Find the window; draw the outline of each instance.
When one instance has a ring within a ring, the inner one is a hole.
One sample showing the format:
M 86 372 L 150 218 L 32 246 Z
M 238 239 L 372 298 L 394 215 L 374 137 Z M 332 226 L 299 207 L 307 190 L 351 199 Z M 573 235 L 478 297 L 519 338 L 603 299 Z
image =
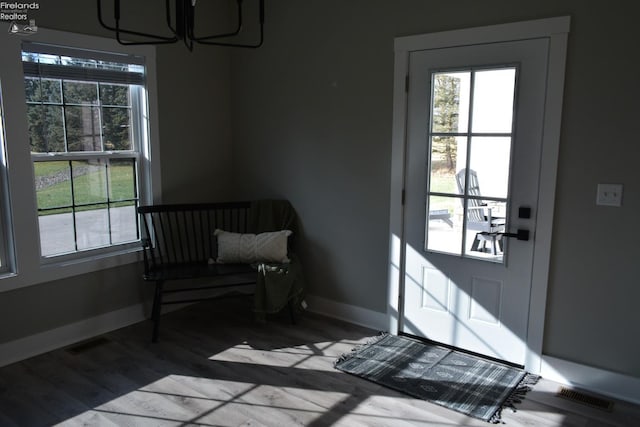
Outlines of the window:
M 5 273 L 11 270 L 13 261 L 9 254 L 12 240 L 11 230 L 8 223 L 9 215 L 9 203 L 7 181 L 6 157 L 4 125 L 4 117 L 2 105 L 2 97 L 0 92 L 0 273 Z
M 123 46 L 111 39 L 40 28 L 27 38 L 15 36 L 0 37 L 0 51 L 4 53 L 0 70 L 2 121 L 0 164 L 0 292 L 138 262 L 141 258 L 136 206 L 160 201 L 160 184 L 157 93 L 156 89 L 155 50 L 154 46 Z M 0 31 L 8 31 L 8 26 L 0 21 Z
M 135 56 L 66 48 L 26 42 L 22 46 L 22 57 L 29 143 L 33 166 L 41 255 L 48 258 L 88 251 L 106 251 L 123 248 L 140 239 L 136 209 L 140 201 L 141 193 L 147 186 L 142 156 L 148 149 L 146 126 L 145 71 L 144 58 Z

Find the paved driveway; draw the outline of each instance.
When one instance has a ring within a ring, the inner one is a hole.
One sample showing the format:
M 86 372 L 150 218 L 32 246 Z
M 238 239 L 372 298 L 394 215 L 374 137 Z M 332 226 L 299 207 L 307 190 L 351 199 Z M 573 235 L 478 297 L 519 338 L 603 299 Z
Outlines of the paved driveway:
M 74 219 L 72 213 L 40 216 L 39 221 L 42 252 L 42 256 L 54 255 L 76 251 L 75 243 L 77 239 L 77 245 L 79 250 L 95 248 L 105 246 L 111 243 L 120 243 L 134 241 L 138 239 L 137 215 L 134 206 L 127 206 L 108 209 L 99 209 L 75 213 L 75 233 L 78 239 L 74 238 Z

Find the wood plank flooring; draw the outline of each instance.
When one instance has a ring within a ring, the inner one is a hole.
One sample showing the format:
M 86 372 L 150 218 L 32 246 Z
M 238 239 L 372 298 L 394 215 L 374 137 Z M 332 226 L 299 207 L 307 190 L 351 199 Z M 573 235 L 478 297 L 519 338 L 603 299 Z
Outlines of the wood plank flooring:
M 256 426 L 485 426 L 489 424 L 427 402 L 411 398 L 333 369 L 333 362 L 338 356 L 375 335 L 375 331 L 308 313 L 303 314 L 297 325 L 290 325 L 287 315 L 270 317 L 266 323 L 254 322 L 248 300 L 222 300 L 202 303 L 162 316 L 160 343 L 150 344 L 151 324 L 145 322 L 104 335 L 101 341 L 75 352 L 70 348 L 50 352 L 0 369 L 0 426 Z M 503 422 L 509 426 L 640 426 L 640 408 L 623 402 L 616 402 L 612 413 L 555 397 L 559 384 L 542 380 L 527 396 L 515 413 L 508 409 L 503 412 Z

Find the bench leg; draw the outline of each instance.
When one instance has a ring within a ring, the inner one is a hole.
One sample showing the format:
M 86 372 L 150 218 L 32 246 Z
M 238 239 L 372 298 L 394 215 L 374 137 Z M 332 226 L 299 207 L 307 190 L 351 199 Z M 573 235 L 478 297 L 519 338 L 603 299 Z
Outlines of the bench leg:
M 163 281 L 157 281 L 156 284 L 154 297 L 152 309 L 152 320 L 153 324 L 152 341 L 154 343 L 158 341 L 159 327 L 161 311 L 162 299 L 162 295 Z

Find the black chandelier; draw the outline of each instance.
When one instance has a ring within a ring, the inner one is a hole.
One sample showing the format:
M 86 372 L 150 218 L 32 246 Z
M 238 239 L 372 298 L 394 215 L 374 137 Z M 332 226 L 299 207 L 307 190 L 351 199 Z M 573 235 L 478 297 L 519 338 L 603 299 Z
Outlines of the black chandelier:
M 233 37 L 240 34 L 243 26 L 243 0 L 236 0 L 237 10 L 237 23 L 234 31 L 203 36 L 196 36 L 194 25 L 196 10 L 196 0 L 174 0 L 174 12 L 172 13 L 171 0 L 166 0 L 166 17 L 167 25 L 171 33 L 170 35 L 158 35 L 120 28 L 121 15 L 120 0 L 114 0 L 114 10 L 113 14 L 114 26 L 107 25 L 103 20 L 102 11 L 102 0 L 97 0 L 98 19 L 102 27 L 115 33 L 117 41 L 123 45 L 138 45 L 169 44 L 182 41 L 191 52 L 195 43 L 207 45 L 223 46 L 245 48 L 258 48 L 263 44 L 264 32 L 264 0 L 259 0 L 259 39 L 253 43 L 235 42 Z M 125 40 L 128 36 L 133 36 L 137 41 Z

